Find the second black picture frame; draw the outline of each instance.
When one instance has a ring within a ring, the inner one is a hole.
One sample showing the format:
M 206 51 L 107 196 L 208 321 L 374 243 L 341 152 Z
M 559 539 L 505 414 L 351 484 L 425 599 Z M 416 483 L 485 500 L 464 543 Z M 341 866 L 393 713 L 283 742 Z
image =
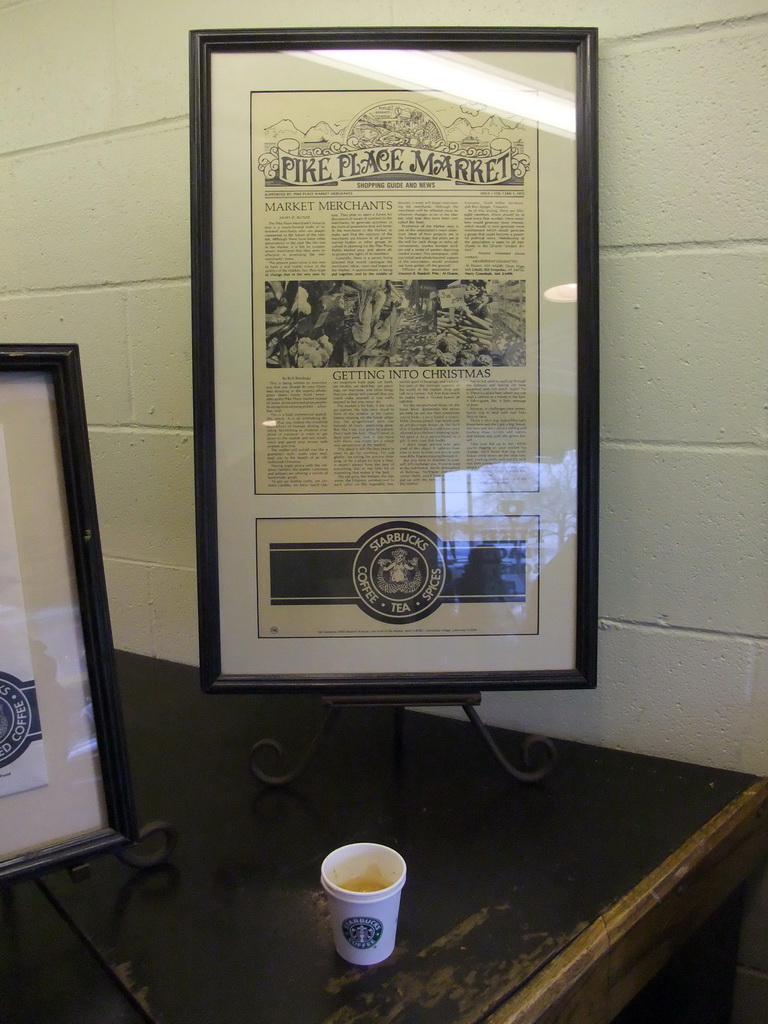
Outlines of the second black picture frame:
M 117 681 L 94 491 L 78 347 L 74 345 L 0 345 L 0 818 L 0 884 L 87 861 L 98 855 L 119 850 L 138 837 Z

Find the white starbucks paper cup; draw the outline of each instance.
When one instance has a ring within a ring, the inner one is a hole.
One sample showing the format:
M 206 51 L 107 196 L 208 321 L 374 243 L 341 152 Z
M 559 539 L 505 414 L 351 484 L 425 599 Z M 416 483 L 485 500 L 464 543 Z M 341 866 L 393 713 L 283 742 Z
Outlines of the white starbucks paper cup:
M 325 858 L 321 867 L 321 883 L 326 893 L 335 945 L 339 955 L 349 962 L 358 965 L 369 965 L 381 962 L 393 952 L 395 942 L 401 891 L 406 880 L 406 864 L 400 854 L 388 847 L 372 843 L 355 843 L 336 849 Z M 361 886 L 370 887 L 373 891 L 358 891 Z

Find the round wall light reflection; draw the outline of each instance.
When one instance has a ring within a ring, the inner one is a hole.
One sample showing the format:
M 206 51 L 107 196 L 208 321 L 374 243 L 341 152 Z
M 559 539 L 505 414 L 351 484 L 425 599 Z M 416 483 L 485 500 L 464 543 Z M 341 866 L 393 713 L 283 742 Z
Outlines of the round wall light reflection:
M 544 298 L 553 302 L 573 302 L 577 301 L 577 283 L 568 283 L 555 286 L 544 291 Z

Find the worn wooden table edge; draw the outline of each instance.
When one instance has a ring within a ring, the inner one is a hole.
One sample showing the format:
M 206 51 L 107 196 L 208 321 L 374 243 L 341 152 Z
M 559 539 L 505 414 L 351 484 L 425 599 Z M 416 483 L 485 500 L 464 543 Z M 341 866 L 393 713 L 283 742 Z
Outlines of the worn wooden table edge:
M 768 857 L 768 779 L 758 779 L 726 806 L 620 900 L 610 906 L 564 950 L 486 1020 L 490 1024 L 608 1024 L 739 885 Z

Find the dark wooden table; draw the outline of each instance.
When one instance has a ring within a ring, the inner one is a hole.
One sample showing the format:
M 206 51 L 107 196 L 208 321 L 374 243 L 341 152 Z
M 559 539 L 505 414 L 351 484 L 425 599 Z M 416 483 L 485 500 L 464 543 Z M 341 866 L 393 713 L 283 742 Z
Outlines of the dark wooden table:
M 768 782 L 747 775 L 560 741 L 558 765 L 546 781 L 529 787 L 512 781 L 500 770 L 469 723 L 383 707 L 342 710 L 303 775 L 287 788 L 272 789 L 252 779 L 248 766 L 251 746 L 266 735 L 283 741 L 288 762 L 301 756 L 323 713 L 315 697 L 202 695 L 195 669 L 121 654 L 118 667 L 140 820 L 167 819 L 179 830 L 179 845 L 167 864 L 139 872 L 108 856 L 92 864 L 89 878 L 76 884 L 65 871 L 13 887 L 0 905 L 0 1023 L 5 1024 L 138 1024 L 445 1024 L 604 1024 L 625 1008 L 621 1020 L 688 1023 L 680 1008 L 638 1017 L 652 990 L 644 987 L 671 958 L 676 976 L 666 992 L 685 992 L 691 1022 L 725 1021 L 731 978 L 740 885 L 768 852 Z M 355 839 L 381 842 L 399 849 L 409 865 L 395 953 L 386 963 L 355 969 L 335 955 L 318 875 L 325 853 Z M 511 753 L 521 737 L 499 730 L 493 735 Z M 701 977 L 685 988 L 683 974 L 693 976 L 690 949 Z M 708 1009 L 695 1009 L 697 991 Z

